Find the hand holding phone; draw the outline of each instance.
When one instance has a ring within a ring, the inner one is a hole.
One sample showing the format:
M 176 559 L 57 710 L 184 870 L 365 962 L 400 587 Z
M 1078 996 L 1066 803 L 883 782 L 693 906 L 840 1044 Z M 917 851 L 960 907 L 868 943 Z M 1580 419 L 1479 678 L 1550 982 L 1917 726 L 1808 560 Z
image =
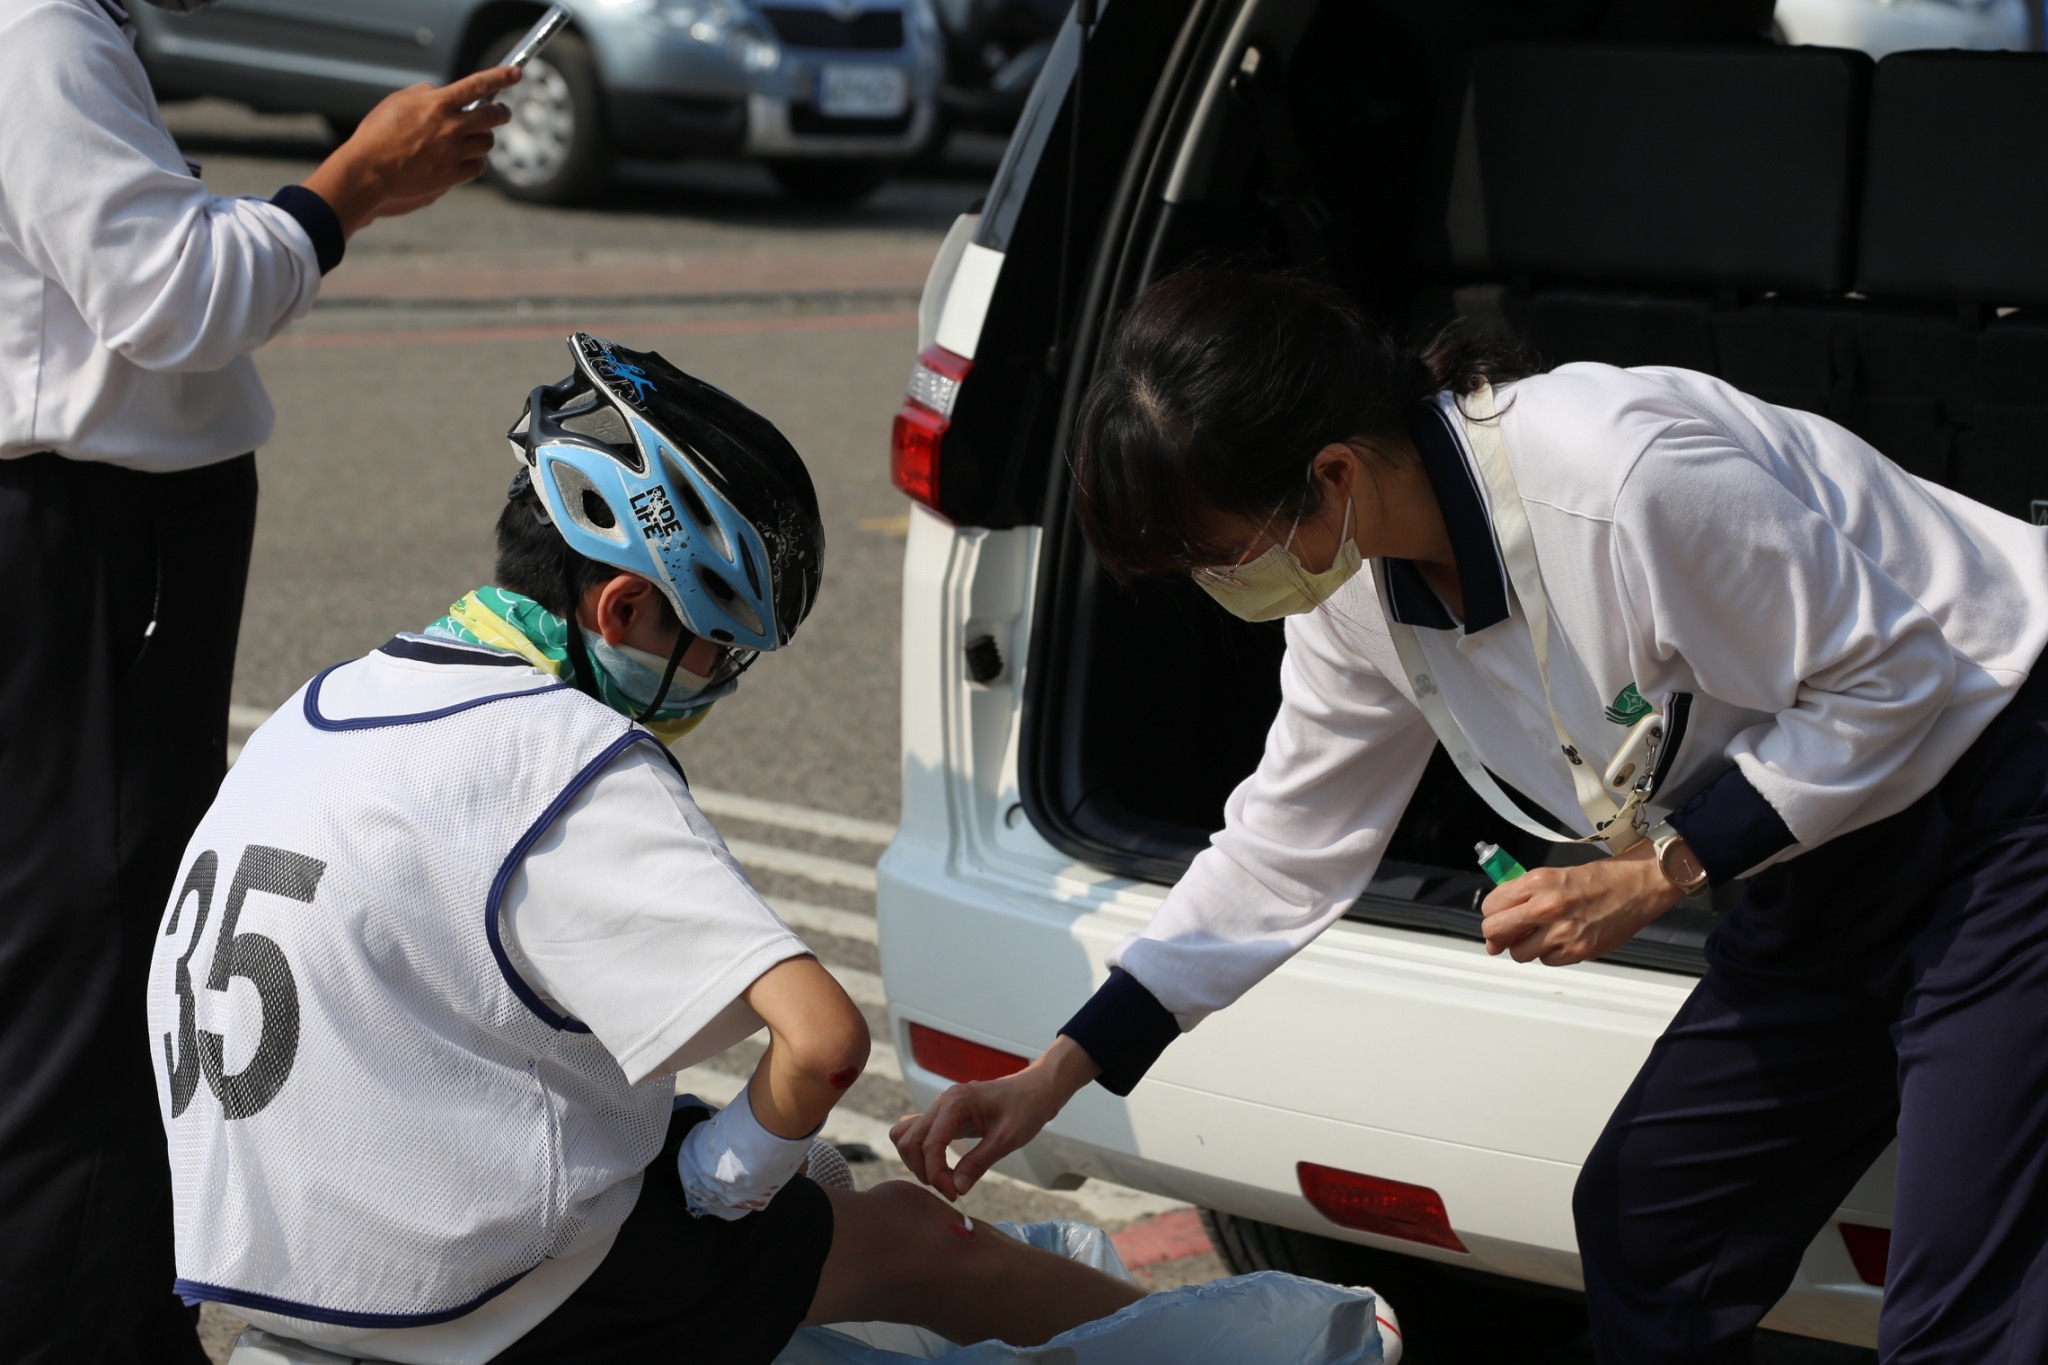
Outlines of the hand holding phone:
M 531 27 L 499 65 L 523 71 L 532 58 L 567 25 L 570 19 L 569 12 L 559 4 L 552 4 L 536 23 Z M 463 106 L 462 112 L 469 113 L 482 107 L 488 100 L 478 100 Z

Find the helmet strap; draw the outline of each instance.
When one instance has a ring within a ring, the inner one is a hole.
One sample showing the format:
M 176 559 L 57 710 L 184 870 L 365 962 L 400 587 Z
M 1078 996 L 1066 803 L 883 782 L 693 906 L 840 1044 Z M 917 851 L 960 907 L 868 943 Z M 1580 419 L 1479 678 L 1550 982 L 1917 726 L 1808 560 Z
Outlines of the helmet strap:
M 660 684 L 646 709 L 635 719 L 637 723 L 646 723 L 655 715 L 669 691 L 683 656 L 694 637 L 687 631 L 679 629 L 677 641 L 671 653 Z
M 561 561 L 562 581 L 567 609 L 565 625 L 565 646 L 575 675 L 574 686 L 595 700 L 603 701 L 596 682 L 595 669 L 583 641 L 579 618 L 580 596 L 576 585 L 572 553 L 565 544 Z

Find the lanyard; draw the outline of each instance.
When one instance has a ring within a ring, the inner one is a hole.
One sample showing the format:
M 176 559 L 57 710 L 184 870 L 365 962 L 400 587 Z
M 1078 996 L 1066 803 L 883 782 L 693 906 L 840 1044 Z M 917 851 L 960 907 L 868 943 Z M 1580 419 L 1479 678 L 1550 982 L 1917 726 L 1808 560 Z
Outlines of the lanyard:
M 1570 764 L 1578 804 L 1597 833 L 1584 838 L 1560 834 L 1527 815 L 1502 789 L 1480 761 L 1437 686 L 1413 628 L 1386 611 L 1390 631 L 1416 703 L 1465 781 L 1498 815 L 1525 832 L 1555 843 L 1602 843 L 1618 854 L 1641 839 L 1634 816 L 1647 798 L 1647 784 L 1637 784 L 1622 805 L 1616 804 L 1564 727 L 1553 701 L 1549 665 L 1551 617 L 1524 505 L 1505 452 L 1492 386 L 1483 386 L 1468 399 L 1464 425 L 1486 492 L 1494 531 L 1509 579 L 1529 627 L 1533 651 L 1556 741 Z

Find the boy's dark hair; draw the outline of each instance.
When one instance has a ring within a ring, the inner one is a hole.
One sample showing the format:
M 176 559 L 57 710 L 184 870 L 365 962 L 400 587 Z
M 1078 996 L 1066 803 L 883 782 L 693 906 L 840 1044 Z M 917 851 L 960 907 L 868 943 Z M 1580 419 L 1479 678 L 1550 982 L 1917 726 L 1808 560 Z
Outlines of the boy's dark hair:
M 554 527 L 528 474 L 523 470 L 515 478 L 496 523 L 495 586 L 532 598 L 551 612 L 568 620 L 572 612 L 571 593 L 579 600 L 592 587 L 606 583 L 623 572 L 572 550 Z M 665 594 L 656 595 L 664 624 L 681 624 Z

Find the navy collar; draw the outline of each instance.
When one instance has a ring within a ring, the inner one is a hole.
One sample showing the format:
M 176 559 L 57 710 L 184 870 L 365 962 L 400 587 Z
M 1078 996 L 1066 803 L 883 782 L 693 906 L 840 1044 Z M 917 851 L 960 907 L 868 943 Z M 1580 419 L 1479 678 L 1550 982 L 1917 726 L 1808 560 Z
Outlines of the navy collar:
M 1410 425 L 1411 435 L 1445 521 L 1461 583 L 1465 616 L 1463 631 L 1469 636 L 1508 618 L 1508 586 L 1506 573 L 1491 526 L 1484 493 L 1445 412 L 1434 401 L 1424 404 Z M 1416 627 L 1450 631 L 1460 628 L 1412 560 L 1388 558 L 1380 560 L 1386 583 L 1389 612 L 1394 621 Z
M 429 663 L 471 666 L 533 667 L 532 663 L 523 657 L 486 646 L 403 633 L 386 642 L 378 651 L 394 657 Z

